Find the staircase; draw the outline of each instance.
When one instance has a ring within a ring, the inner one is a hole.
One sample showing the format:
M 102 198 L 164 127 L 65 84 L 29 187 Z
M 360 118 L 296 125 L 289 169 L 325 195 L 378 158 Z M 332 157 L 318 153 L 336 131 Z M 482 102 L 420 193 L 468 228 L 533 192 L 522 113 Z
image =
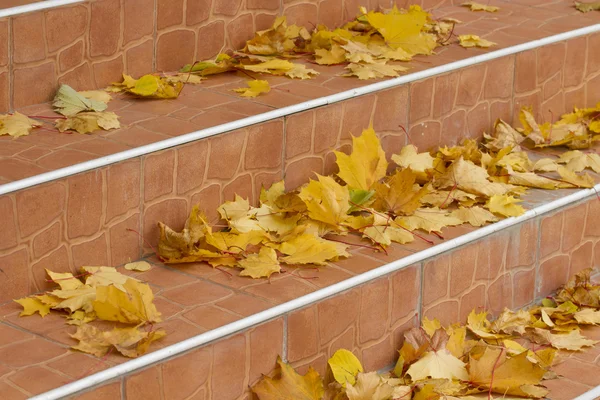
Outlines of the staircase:
M 430 235 L 426 241 L 391 246 L 386 254 L 355 246 L 350 257 L 314 271 L 291 268 L 267 281 L 231 276 L 204 264 L 165 266 L 152 254 L 158 238 L 157 221 L 180 230 L 192 206 L 200 202 L 213 222 L 217 222 L 216 206 L 238 194 L 256 203 L 261 188 L 284 178 L 288 189 L 297 187 L 318 173 L 332 173 L 336 162 L 332 149 L 350 149 L 351 138 L 372 122 L 389 157 L 410 141 L 423 150 L 481 136 L 497 118 L 514 121 L 521 106 L 532 105 L 541 120 L 549 120 L 577 106 L 593 105 L 600 100 L 600 13 L 578 14 L 567 1 L 489 1 L 501 9 L 496 13 L 473 13 L 449 1 L 421 1 L 434 16 L 458 18 L 457 34 L 477 34 L 499 44 L 491 49 L 464 49 L 455 44 L 440 48 L 436 56 L 414 58 L 409 73 L 391 80 L 365 81 L 338 76 L 344 67 L 309 66 L 321 73 L 315 80 L 301 81 L 267 75 L 272 92 L 249 101 L 229 91 L 247 80 L 243 75 L 214 76 L 198 86 L 187 85 L 177 100 L 144 101 L 118 95 L 108 105 L 121 116 L 123 129 L 90 135 L 38 131 L 16 140 L 0 137 L 0 352 L 0 391 L 3 399 L 19 399 L 37 395 L 35 399 L 251 399 L 248 387 L 272 369 L 278 354 L 304 373 L 309 364 L 325 375 L 327 358 L 340 346 L 354 351 L 367 371 L 391 366 L 404 331 L 429 316 L 447 323 L 464 319 L 471 309 L 482 307 L 499 313 L 504 307 L 523 307 L 547 295 L 578 270 L 600 264 L 600 186 L 587 190 L 529 191 L 526 214 L 477 229 L 462 226 L 445 230 L 443 239 Z M 292 23 L 320 22 L 335 25 L 352 17 L 360 2 L 335 0 L 292 2 L 275 0 L 215 1 L 212 8 L 198 1 L 98 0 L 11 16 L 0 20 L 0 110 L 47 116 L 55 116 L 48 102 L 61 82 L 80 90 L 101 87 L 118 79 L 122 71 L 135 75 L 176 69 L 191 60 L 211 57 L 224 47 L 237 47 L 282 11 Z M 68 350 L 74 343 L 61 316 L 18 318 L 19 306 L 10 300 L 49 289 L 44 269 L 75 272 L 82 265 L 118 265 L 142 258 L 153 264 L 151 271 L 131 274 L 152 286 L 167 336 L 152 345 L 150 353 L 132 361 L 113 354 L 101 359 Z M 563 395 L 569 399 L 590 389 L 590 381 Z M 364 5 L 389 7 L 388 1 Z

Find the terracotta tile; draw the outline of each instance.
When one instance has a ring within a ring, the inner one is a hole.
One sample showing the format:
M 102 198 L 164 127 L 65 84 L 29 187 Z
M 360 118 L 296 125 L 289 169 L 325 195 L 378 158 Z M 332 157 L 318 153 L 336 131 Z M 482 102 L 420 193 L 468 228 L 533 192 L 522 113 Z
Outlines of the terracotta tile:
M 7 113 L 10 109 L 10 99 L 9 80 L 9 76 L 8 72 L 0 73 L 0 112 Z
M 110 60 L 98 62 L 92 65 L 95 87 L 104 87 L 114 82 L 118 82 L 122 81 L 122 73 L 124 70 L 123 55 L 119 53 L 116 57 Z M 126 121 L 123 117 L 122 113 L 119 113 L 120 120 L 122 124 L 126 124 Z
M 21 342 L 27 340 L 32 339 L 34 336 L 25 332 L 16 329 L 4 324 L 0 324 L 0 347 L 2 347 L 14 343 Z
M 58 82 L 60 85 L 65 84 L 70 86 L 76 90 L 87 90 L 94 89 L 94 86 L 92 82 L 92 74 L 91 69 L 89 63 L 85 63 L 59 77 Z
M 0 349 L 0 357 L 3 361 L 4 364 L 14 367 L 22 367 L 47 361 L 68 352 L 65 348 L 45 340 L 38 338 L 34 338 L 34 339 L 14 344 Z M 28 351 L 31 349 L 35 349 L 37 351 Z
M 510 275 L 507 273 L 502 275 L 489 285 L 487 291 L 488 301 L 486 305 L 488 310 L 493 314 L 498 315 L 505 307 L 513 308 L 513 304 L 512 300 L 514 292 Z
M 254 175 L 254 195 L 253 199 L 258 202 L 258 200 L 260 197 L 260 193 L 262 188 L 270 188 L 274 183 L 278 182 L 283 179 L 282 173 L 279 171 L 271 173 L 266 172 L 262 173 L 258 173 Z
M 279 8 L 280 2 L 276 0 L 248 0 L 245 6 L 249 9 L 258 9 L 275 10 L 279 10 Z
M 161 392 L 161 370 L 160 366 L 153 366 L 142 371 L 126 377 L 124 383 L 126 396 L 130 398 L 151 398 Z
M 315 173 L 319 174 L 323 174 L 323 160 L 318 157 L 305 157 L 286 165 L 285 172 L 285 178 L 286 190 L 292 190 L 303 184 L 308 182 L 309 178 L 316 179 Z
M 565 217 L 562 231 L 562 251 L 565 252 L 572 249 L 581 242 L 587 216 L 587 211 L 586 204 L 581 204 L 565 211 L 564 213 Z
M 121 391 L 121 381 L 116 382 L 97 387 L 88 392 L 78 395 L 74 398 L 77 400 L 102 400 L 106 399 L 117 400 L 122 400 Z
M 68 192 L 67 211 L 66 215 L 67 219 L 67 233 L 69 238 L 73 238 L 92 235 L 99 230 L 102 217 L 103 177 L 101 170 L 97 170 L 67 178 Z
M 167 289 L 198 281 L 196 279 L 187 275 L 161 265 L 154 265 L 151 269 L 136 276 L 136 278 L 155 286 L 159 288 Z
M 314 116 L 314 111 L 311 110 L 285 117 L 286 131 L 285 129 L 286 139 L 286 146 L 285 155 L 288 159 L 310 151 L 311 147 Z
M 165 199 L 158 203 L 152 205 L 147 208 L 144 213 L 143 226 L 143 235 L 150 245 L 156 246 L 158 242 L 159 230 L 157 226 L 158 221 L 162 222 L 173 229 L 177 231 L 181 230 L 187 218 L 187 203 L 185 200 L 177 199 Z
M 14 247 L 18 241 L 18 237 L 17 228 L 13 204 L 15 202 L 8 196 L 2 196 L 0 199 L 0 218 L 3 222 L 3 228 L 0 232 L 0 249 L 6 249 Z
M 28 295 L 30 283 L 28 271 L 29 264 L 27 250 L 25 249 L 20 249 L 18 250 L 6 255 L 0 256 L 0 260 L 4 273 L 0 275 L 0 285 L 3 289 L 0 293 L 0 302 L 8 301 Z
M 519 93 L 534 90 L 537 86 L 537 55 L 535 49 L 516 54 L 515 69 L 515 91 Z
M 324 300 L 317 304 L 318 321 L 323 321 L 324 323 L 320 322 L 318 327 L 319 333 L 319 343 L 322 345 L 328 342 L 346 330 L 350 326 L 355 324 L 359 317 L 360 292 L 356 289 L 339 294 L 331 298 Z
M 283 142 L 283 120 L 275 120 L 248 128 L 248 136 L 246 148 L 244 165 L 245 169 L 270 168 L 281 166 Z
M 177 193 L 184 193 L 192 190 L 196 190 L 200 188 L 202 184 L 206 167 L 208 148 L 208 143 L 205 141 L 199 141 L 177 148 L 177 164 L 176 183 Z
M 233 293 L 235 294 L 214 304 L 219 307 L 224 308 L 243 316 L 246 317 L 270 308 L 271 305 L 267 302 L 261 299 L 243 294 Z
M 257 381 L 261 376 L 270 373 L 275 366 L 275 361 L 277 357 L 282 355 L 284 344 L 283 346 L 284 323 L 283 317 L 270 321 L 255 328 L 249 333 L 249 346 L 250 350 L 249 355 L 250 359 L 249 376 L 248 382 L 251 385 Z
M 535 290 L 535 271 L 536 270 L 532 269 L 527 271 L 520 271 L 515 273 L 513 277 L 514 297 L 513 307 L 522 307 L 529 304 L 534 300 Z
M 424 307 L 439 299 L 447 295 L 450 275 L 450 256 L 443 256 L 431 261 L 429 261 L 424 264 L 423 278 L 423 295 L 422 300 Z
M 199 60 L 206 60 L 214 58 L 225 45 L 225 24 L 223 20 L 218 20 L 209 23 L 199 28 L 197 34 L 199 38 L 196 51 L 196 58 Z
M 59 53 L 58 59 L 59 61 L 59 71 L 63 72 L 72 68 L 80 64 L 83 60 L 84 45 L 83 41 L 79 41 L 74 44 Z
M 46 10 L 45 17 L 46 39 L 49 52 L 53 52 L 73 42 L 78 38 L 83 37 L 87 24 L 87 6 L 76 5 Z
M 575 108 L 579 104 L 586 104 L 585 87 L 583 84 L 581 87 L 570 90 L 566 90 L 564 93 L 565 110 L 571 110 Z
M 456 105 L 472 106 L 477 103 L 482 93 L 482 87 L 486 71 L 486 64 L 482 64 L 466 68 L 460 71 L 460 75 L 457 95 L 456 100 Z
M 164 338 L 154 343 L 153 342 L 153 347 L 156 343 L 156 348 L 163 348 L 193 337 L 205 332 L 205 330 L 194 325 L 178 317 L 174 317 L 165 322 L 159 323 L 156 327 L 164 330 L 168 333 Z
M 445 326 L 449 325 L 458 321 L 459 313 L 459 302 L 455 300 L 447 300 L 434 306 L 424 308 L 423 315 L 425 317 L 432 319 L 436 318 Z
M 105 265 L 109 265 L 107 235 L 103 232 L 100 236 L 75 245 L 71 245 L 71 254 L 75 268 L 85 265 L 97 265 L 101 266 Z
M 43 16 L 42 12 L 37 12 L 13 18 L 12 23 L 13 46 L 12 50 L 13 54 L 13 61 L 16 63 L 24 63 L 43 60 L 45 55 L 43 20 Z
M 45 155 L 50 153 L 50 150 L 45 148 L 37 147 L 32 147 L 18 154 L 18 156 L 33 161 L 38 159 Z
M 586 224 L 584 235 L 586 237 L 596 238 L 600 237 L 600 223 L 597 223 L 600 212 L 600 201 L 596 201 L 596 199 L 591 199 L 593 200 L 588 201 L 588 218 Z
M 243 47 L 246 41 L 254 35 L 253 22 L 252 14 L 246 13 L 247 14 L 238 15 L 228 23 L 226 28 L 229 41 L 229 47 L 237 49 Z
M 326 266 L 324 267 L 317 267 L 316 269 L 310 268 L 298 268 L 298 275 L 309 279 L 311 283 L 319 288 L 321 288 L 332 285 L 352 277 L 352 275 L 344 270 L 333 266 Z M 306 271 L 302 270 L 306 269 Z
M 486 287 L 483 283 L 479 285 L 475 285 L 468 290 L 464 295 L 460 297 L 460 303 L 459 307 L 460 309 L 457 322 L 464 323 L 466 322 L 468 316 L 472 310 L 479 312 L 485 311 L 486 295 Z
M 109 241 L 111 252 L 111 263 L 113 267 L 128 262 L 136 260 L 140 257 L 141 254 L 140 239 L 136 232 L 128 231 L 128 229 L 134 230 L 140 233 L 140 214 L 137 213 L 120 222 L 112 224 L 109 228 Z
M 211 223 L 218 221 L 220 218 L 217 211 L 218 206 L 222 205 L 221 194 L 221 189 L 218 184 L 214 184 L 204 188 L 200 191 L 194 194 L 191 198 L 190 205 L 192 206 L 198 204 L 201 210 L 205 212 L 208 218 Z
M 212 4 L 212 0 L 188 0 L 186 10 L 186 21 L 187 25 L 193 25 L 201 23 L 209 18 Z
M 168 150 L 159 153 L 155 153 L 145 156 L 143 162 L 144 174 L 144 198 L 146 202 L 166 194 L 172 193 L 173 189 L 174 176 L 175 150 Z
M 183 314 L 183 317 L 204 329 L 209 330 L 215 329 L 233 322 L 239 320 L 240 316 L 226 311 L 222 309 L 212 306 L 199 306 Z
M 253 191 L 252 180 L 250 174 L 246 174 L 237 177 L 231 182 L 223 187 L 223 199 L 226 201 L 232 201 L 235 199 L 235 195 L 239 195 L 243 198 L 248 199 L 252 205 L 257 205 L 253 197 L 254 193 Z
M 16 400 L 25 399 L 29 398 L 29 396 L 24 394 L 24 393 L 10 385 L 4 382 L 0 381 L 0 393 L 2 393 L 5 398 L 12 400 Z
M 476 266 L 478 247 L 476 244 L 471 244 L 455 250 L 450 253 L 450 296 L 453 297 L 463 292 L 471 287 L 473 282 Z
M 525 95 L 515 97 L 513 107 L 513 124 L 515 125 L 519 124 L 518 117 L 521 107 L 532 107 L 536 115 L 534 115 L 539 121 L 541 102 L 541 95 L 539 89 L 538 91 Z
M 512 99 L 507 101 L 495 101 L 491 103 L 490 108 L 490 114 L 492 121 L 499 118 L 505 121 L 513 121 L 512 115 L 513 109 Z
M 156 4 L 157 4 L 157 29 L 161 30 L 172 26 L 179 25 L 183 22 L 184 0 L 158 0 Z
M 47 184 L 18 192 L 16 196 L 17 216 L 22 237 L 26 237 L 47 225 L 58 216 L 62 214 L 65 208 L 65 188 L 63 184 L 59 183 L 51 183 Z M 54 200 L 51 203 L 45 200 L 50 198 Z
M 541 47 L 537 49 L 537 58 L 538 56 L 537 70 L 538 82 L 543 82 L 552 76 L 563 68 L 564 61 L 566 50 L 566 46 L 564 42 L 554 44 Z
M 359 320 L 359 342 L 364 343 L 372 340 L 381 338 L 386 331 L 389 324 L 388 317 L 390 305 L 390 288 L 388 279 L 379 279 L 360 288 L 361 294 L 361 298 Z
M 468 112 L 467 117 L 467 137 L 472 138 L 477 138 L 481 137 L 484 132 L 489 132 L 492 127 L 492 123 L 490 120 L 490 113 L 489 104 L 486 102 L 482 102 Z
M 450 73 L 435 78 L 433 109 L 433 117 L 436 118 L 449 113 L 453 108 L 456 96 L 459 78 L 459 74 L 455 73 Z
M 107 368 L 109 364 L 89 355 L 78 352 L 69 352 L 63 357 L 59 358 L 55 361 L 47 363 L 47 366 L 56 370 L 73 378 L 78 378 L 86 376 L 99 371 L 99 370 Z
M 213 361 L 211 379 L 211 388 L 214 393 L 219 393 L 219 398 L 226 400 L 232 400 L 237 398 L 242 394 L 244 390 L 246 355 L 246 337 L 238 335 L 216 343 L 213 347 Z
M 166 399 L 181 400 L 186 399 L 195 392 L 201 386 L 206 382 L 209 376 L 212 358 L 211 345 L 207 347 L 196 349 L 182 356 L 177 357 L 162 364 L 162 374 L 164 395 Z
M 593 103 L 597 101 L 597 99 L 594 94 L 597 93 L 600 89 L 600 75 L 594 78 L 589 80 L 586 84 L 587 97 L 586 100 L 585 104 L 595 104 Z
M 63 245 L 35 263 L 31 265 L 30 269 L 33 279 L 32 284 L 36 287 L 38 291 L 54 289 L 55 284 L 51 282 L 47 281 L 46 269 L 49 269 L 55 272 L 73 272 L 73 268 L 69 259 L 67 247 L 63 243 Z
M 162 296 L 177 303 L 188 306 L 207 304 L 227 297 L 231 295 L 231 291 L 220 286 L 206 282 L 197 282 L 188 285 L 164 291 Z
M 321 153 L 336 147 L 340 133 L 342 113 L 342 104 L 334 104 L 324 108 L 320 108 L 315 111 L 314 138 L 314 153 Z
M 229 179 L 233 177 L 238 169 L 247 131 L 243 129 L 212 137 L 209 141 L 210 145 L 210 155 L 207 176 L 209 179 L 214 178 Z
M 410 85 L 410 91 L 409 120 L 411 124 L 416 122 L 431 115 L 432 109 L 433 88 L 434 84 L 434 79 L 427 79 L 422 81 L 412 82 Z
M 366 95 L 347 100 L 343 102 L 344 111 L 340 139 L 350 139 L 352 135 L 359 136 L 363 129 L 365 129 L 369 127 L 374 106 L 377 99 L 375 95 Z M 382 109 L 380 105 L 380 111 L 387 111 Z
M 375 268 L 383 264 L 381 261 L 358 254 L 352 254 L 352 257 L 347 258 L 336 261 L 334 263 L 337 267 L 342 268 L 347 271 L 353 274 L 360 274 Z
M 118 142 L 124 143 L 130 146 L 135 147 L 141 146 L 159 141 L 164 140 L 168 138 L 168 136 L 149 131 L 138 127 L 132 127 L 128 129 L 121 129 L 114 133 L 110 135 L 110 139 L 114 140 Z
M 53 170 L 69 166 L 98 158 L 91 154 L 75 150 L 65 149 L 59 149 L 39 159 L 36 163 L 47 170 Z
M 170 71 L 180 69 L 183 65 L 193 63 L 196 37 L 193 31 L 181 29 L 162 34 L 157 38 L 156 53 L 156 67 L 158 71 Z
M 13 96 L 13 107 L 17 109 L 26 106 L 45 102 L 52 99 L 56 91 L 55 82 L 55 62 L 48 62 L 32 67 L 16 68 L 13 73 L 13 86 L 12 90 Z
M 582 384 L 574 381 L 563 378 L 560 379 L 548 380 L 543 383 L 549 390 L 553 399 L 556 400 L 569 400 L 575 398 L 580 395 L 592 389 L 587 385 Z
M 125 52 L 126 67 L 126 71 L 130 76 L 138 77 L 152 72 L 152 67 L 154 55 L 154 48 L 152 40 L 150 39 L 134 47 L 132 47 Z
M 426 121 L 410 127 L 409 135 L 413 144 L 421 151 L 428 151 L 439 146 L 441 143 L 441 124 L 436 121 Z
M 600 35 L 596 33 L 588 36 L 587 58 L 586 73 L 588 77 L 589 77 L 599 70 L 600 66 L 600 56 L 597 51 L 594 50 L 600 45 Z
M 278 304 L 291 300 L 314 291 L 313 287 L 308 285 L 303 281 L 299 279 L 285 278 L 280 279 L 247 288 L 244 291 L 272 302 Z
M 536 290 L 536 297 L 545 296 L 553 292 L 561 285 L 566 284 L 568 277 L 568 273 L 569 257 L 565 255 L 556 255 L 541 263 L 539 269 L 539 286 Z
M 4 66 L 8 65 L 9 61 L 9 56 L 8 52 L 9 46 L 9 34 L 8 30 L 9 26 L 8 19 L 6 19 L 0 22 L 0 66 Z
M 106 175 L 106 221 L 110 221 L 111 219 L 139 206 L 140 198 L 140 162 L 138 159 L 112 165 L 107 168 Z
M 118 0 L 107 0 L 102 2 L 91 4 L 91 11 L 90 39 L 90 55 L 94 57 L 99 56 L 109 56 L 114 54 L 117 50 L 119 40 L 121 20 L 120 17 L 120 5 Z
M 516 229 L 510 232 L 510 238 L 506 260 L 506 267 L 509 269 L 520 266 L 531 265 L 536 261 L 536 252 L 538 237 L 538 229 L 536 221 L 532 221 L 520 225 L 520 229 Z
M 568 359 L 554 368 L 554 369 L 558 374 L 569 377 L 573 377 L 576 381 L 592 387 L 598 385 L 598 375 L 600 372 L 600 367 L 578 361 L 574 359 Z
M 13 383 L 27 391 L 33 394 L 39 394 L 45 392 L 54 388 L 58 385 L 69 383 L 69 380 L 58 374 L 42 367 L 34 366 L 20 370 L 8 378 Z
M 393 345 L 391 336 L 387 335 L 381 342 L 372 345 L 366 348 L 363 348 L 361 353 L 362 357 L 363 368 L 367 371 L 376 371 L 391 366 L 396 360 L 396 350 Z
M 154 0 L 131 0 L 123 3 L 123 15 L 124 19 L 123 26 L 123 43 L 124 45 L 134 40 L 136 40 L 153 33 L 154 17 Z
M 44 255 L 50 251 L 58 247 L 59 243 L 63 237 L 62 235 L 61 224 L 58 220 L 49 227 L 35 236 L 32 243 L 33 255 L 36 259 Z
M 569 269 L 569 276 L 572 276 L 584 269 L 593 267 L 593 244 L 591 241 L 587 241 L 574 249 L 571 254 L 570 266 Z
M 303 3 L 305 4 L 297 4 L 284 9 L 284 13 L 288 18 L 288 24 L 295 24 L 301 26 L 308 26 L 316 24 L 318 20 L 317 16 L 318 12 L 317 6 L 313 4 Z
M 466 112 L 463 110 L 457 110 L 448 116 L 444 118 L 442 125 L 442 131 L 448 144 L 458 144 L 464 136 L 464 132 L 466 131 Z

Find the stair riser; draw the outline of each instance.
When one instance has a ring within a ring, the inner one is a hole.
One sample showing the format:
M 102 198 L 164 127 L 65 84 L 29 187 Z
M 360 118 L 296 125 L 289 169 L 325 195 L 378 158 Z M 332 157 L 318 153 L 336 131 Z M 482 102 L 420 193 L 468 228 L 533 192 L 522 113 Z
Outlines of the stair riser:
M 230 337 L 202 347 L 102 386 L 78 398 L 104 393 L 105 398 L 119 398 L 122 389 L 127 399 L 142 399 L 162 392 L 165 399 L 186 398 L 194 393 L 204 393 L 206 399 L 223 400 L 248 398 L 247 387 L 272 369 L 277 355 L 284 357 L 303 374 L 311 364 L 322 374 L 327 374 L 327 360 L 339 347 L 350 349 L 360 358 L 366 370 L 380 369 L 393 363 L 405 331 L 419 323 L 423 317 L 437 318 L 446 324 L 464 320 L 471 310 L 488 310 L 497 315 L 504 307 L 514 308 L 526 306 L 550 294 L 571 275 L 584 268 L 600 265 L 600 199 L 589 196 L 583 201 L 521 223 L 417 264 L 409 266 L 363 285 L 338 294 Z M 349 259 L 336 263 L 342 266 L 353 261 Z
M 388 157 L 408 142 L 403 127 L 409 131 L 410 141 L 423 149 L 439 145 L 454 144 L 466 137 L 479 137 L 483 131 L 489 130 L 496 116 L 513 122 L 520 105 L 533 105 L 541 118 L 550 119 L 550 112 L 556 117 L 576 105 L 593 104 L 600 89 L 600 54 L 591 50 L 600 46 L 600 34 L 593 34 L 494 60 L 446 74 L 307 111 L 133 159 L 0 196 L 0 219 L 6 223 L 0 235 L 0 259 L 4 272 L 0 277 L 0 302 L 49 288 L 44 278 L 44 268 L 66 271 L 90 264 L 119 265 L 153 251 L 131 229 L 142 233 L 146 242 L 156 246 L 158 231 L 155 223 L 162 221 L 176 229 L 181 228 L 191 207 L 198 202 L 215 222 L 216 207 L 236 193 L 249 198 L 255 205 L 261 187 L 285 178 L 288 188 L 296 187 L 319 173 L 332 173 L 335 169 L 335 158 L 332 149 L 350 150 L 350 133 L 357 134 L 371 122 L 380 136 Z

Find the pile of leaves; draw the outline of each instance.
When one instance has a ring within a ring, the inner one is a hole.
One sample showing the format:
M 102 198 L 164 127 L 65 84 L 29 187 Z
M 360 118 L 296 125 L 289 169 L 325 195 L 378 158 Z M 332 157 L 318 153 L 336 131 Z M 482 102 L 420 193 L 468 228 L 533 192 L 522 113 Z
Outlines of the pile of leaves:
M 490 321 L 486 312 L 471 312 L 465 325 L 457 323 L 444 328 L 438 320 L 424 319 L 421 327 L 408 330 L 404 335 L 404 341 L 395 368 L 387 373 L 365 372 L 359 360 L 348 350 L 340 349 L 327 361 L 334 381 L 329 384 L 311 367 L 305 375 L 300 375 L 288 364 L 279 359 L 275 370 L 252 387 L 252 391 L 262 400 L 280 398 L 300 400 L 392 400 L 485 399 L 500 398 L 505 399 L 528 398 L 544 398 L 549 392 L 543 385 L 544 380 L 558 378 L 551 368 L 561 356 L 556 350 L 581 351 L 598 343 L 581 335 L 581 325 L 600 325 L 600 286 L 590 282 L 591 268 L 576 274 L 555 297 L 545 299 L 542 304 L 529 310 L 512 311 L 505 309 L 496 320 Z
M 518 130 L 501 120 L 496 121 L 494 133 L 486 136 L 486 143 L 482 146 L 474 140 L 466 140 L 459 146 L 439 148 L 436 152 L 421 152 L 413 145 L 406 146 L 391 157 L 395 168 L 390 165 L 373 128 L 365 129 L 360 137 L 354 137 L 352 154 L 335 152 L 339 172 L 333 176 L 320 176 L 295 190 L 286 191 L 283 180 L 260 192 L 260 207 L 252 207 L 248 200 L 238 196 L 218 207 L 218 212 L 227 225 L 226 229 L 214 231 L 198 205 L 194 207 L 182 231 L 178 232 L 159 222 L 160 233 L 158 254 L 165 263 L 206 262 L 215 267 L 236 267 L 241 269 L 240 275 L 255 278 L 268 277 L 281 270 L 281 264 L 296 265 L 324 265 L 341 257 L 349 257 L 347 242 L 339 238 L 351 234 L 358 235 L 372 243 L 368 246 L 381 252 L 393 242 L 405 244 L 417 239 L 431 242 L 421 235 L 432 233 L 443 239 L 442 228 L 466 223 L 479 226 L 507 217 L 521 215 L 524 211 L 519 198 L 529 188 L 548 189 L 590 187 L 594 186 L 594 178 L 582 170 L 591 169 L 600 174 L 600 155 L 574 150 L 566 152 L 556 159 L 542 158 L 533 161 L 522 147 L 526 145 L 545 146 L 566 145 L 577 149 L 590 145 L 600 137 L 596 118 L 600 113 L 600 104 L 595 108 L 583 109 L 564 115 L 558 123 L 537 125 L 529 109 L 520 110 L 524 127 Z
M 80 342 L 72 348 L 101 357 L 114 349 L 126 357 L 136 357 L 145 353 L 152 342 L 166 336 L 163 330 L 153 330 L 151 325 L 161 321 L 161 313 L 157 311 L 153 301 L 154 297 L 151 288 L 146 284 L 118 272 L 115 268 L 99 266 L 97 267 L 81 267 L 81 274 L 77 277 L 70 273 L 58 273 L 46 270 L 51 281 L 59 285 L 59 288 L 40 295 L 35 295 L 16 300 L 24 308 L 19 316 L 28 316 L 38 313 L 42 318 L 53 310 L 63 313 L 67 324 L 77 326 L 77 331 L 70 336 Z M 124 265 L 125 270 L 146 271 L 151 267 L 147 262 L 137 262 Z M 113 330 L 103 330 L 101 326 L 94 323 L 102 321 L 114 323 Z
M 181 71 L 206 76 L 230 71 L 255 72 L 287 76 L 291 78 L 308 79 L 318 74 L 318 72 L 292 60 L 301 57 L 308 57 L 311 62 L 322 65 L 346 64 L 347 73 L 343 76 L 355 76 L 362 79 L 393 77 L 408 69 L 394 62 L 410 61 L 414 55 L 431 55 L 436 47 L 449 44 L 453 34 L 454 25 L 461 22 L 451 18 L 435 20 L 419 6 L 414 5 L 406 9 L 394 8 L 386 12 L 368 11 L 362 6 L 358 16 L 352 21 L 339 28 L 330 30 L 325 25 L 319 25 L 310 33 L 305 27 L 287 25 L 285 16 L 277 18 L 271 28 L 257 32 L 253 38 L 247 42 L 244 48 L 230 55 L 221 53 L 213 60 L 207 60 L 184 66 Z M 494 43 L 483 40 L 473 34 L 459 37 L 460 44 L 466 47 L 491 47 Z M 467 3 L 473 10 L 477 10 L 478 3 Z

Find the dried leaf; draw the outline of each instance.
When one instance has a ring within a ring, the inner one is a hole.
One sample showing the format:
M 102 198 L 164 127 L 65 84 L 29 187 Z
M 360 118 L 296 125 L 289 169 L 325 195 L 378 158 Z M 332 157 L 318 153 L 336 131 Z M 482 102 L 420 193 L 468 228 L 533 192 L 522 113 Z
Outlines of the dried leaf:
M 279 377 L 277 379 L 266 376 L 251 388 L 260 400 L 280 400 L 284 399 L 305 400 L 320 400 L 325 392 L 322 381 L 318 373 L 310 366 L 306 375 L 299 375 L 289 364 L 285 363 L 278 356 L 277 363 L 278 365 L 274 375 Z
M 363 368 L 360 362 L 353 353 L 345 349 L 338 349 L 328 361 L 335 380 L 344 387 L 347 383 L 353 386 L 356 382 L 356 377 L 359 372 L 363 372 Z
M 127 279 L 124 285 L 125 292 L 112 285 L 110 286 L 96 286 L 96 299 L 93 303 L 94 310 L 99 318 L 108 321 L 113 321 L 125 323 L 136 324 L 147 322 L 155 323 L 161 321 L 160 314 L 153 303 L 153 294 L 149 286 L 132 279 Z
M 238 262 L 239 266 L 244 269 L 240 272 L 240 276 L 249 276 L 256 279 L 264 277 L 269 278 L 274 272 L 280 272 L 280 267 L 275 250 L 268 247 L 261 247 L 261 248 L 258 254 L 251 254 Z
M 8 115 L 0 115 L 0 136 L 9 135 L 15 138 L 22 136 L 26 136 L 30 133 L 33 128 L 41 126 L 41 124 L 34 120 L 27 117 L 19 112 L 15 112 L 14 114 Z
M 35 297 L 28 297 L 15 300 L 14 301 L 19 304 L 24 308 L 18 316 L 29 316 L 38 313 L 42 317 L 43 317 L 50 313 L 51 305 L 46 304 L 39 299 Z
M 123 267 L 127 270 L 140 272 L 144 272 L 150 270 L 151 266 L 148 262 L 144 261 L 138 261 L 136 262 L 128 263 Z
M 497 45 L 497 43 L 489 41 L 480 37 L 477 35 L 459 35 L 459 45 L 465 48 L 479 47 L 480 48 L 488 48 Z
M 516 217 L 521 215 L 526 211 L 523 207 L 517 204 L 523 200 L 521 200 L 508 195 L 492 195 L 486 203 L 485 207 L 495 214 L 501 215 L 505 217 Z
M 56 111 L 64 116 L 71 117 L 81 112 L 101 112 L 106 110 L 107 106 L 106 102 L 92 99 L 85 96 L 77 92 L 70 86 L 63 84 L 60 87 L 53 101 L 53 105 Z
M 495 12 L 499 11 L 500 8 L 498 7 L 481 4 L 473 1 L 469 1 L 461 4 L 462 6 L 469 7 L 471 11 L 478 11 Z
M 61 132 L 68 130 L 74 130 L 81 134 L 90 133 L 100 130 L 108 130 L 120 128 L 120 125 L 117 114 L 110 112 L 82 112 L 64 119 L 57 119 L 55 126 Z
M 407 373 L 414 381 L 426 379 L 429 377 L 435 379 L 453 379 L 468 380 L 469 376 L 464 363 L 453 355 L 447 349 L 439 349 L 436 351 L 429 351 L 421 358 L 409 367 Z
M 262 93 L 267 93 L 271 91 L 269 83 L 265 80 L 253 80 L 251 81 L 247 81 L 248 88 L 242 88 L 234 89 L 232 90 L 240 94 L 240 96 L 245 97 L 256 97 Z
M 115 349 L 125 356 L 134 358 L 146 353 L 149 346 L 152 342 L 165 336 L 165 332 L 161 330 L 146 332 L 137 327 L 119 328 L 115 328 L 110 331 L 103 331 L 91 325 L 83 325 L 78 327 L 77 332 L 70 336 L 80 342 L 71 348 L 92 354 L 98 357 L 104 356 L 113 345 Z
M 592 11 L 599 11 L 600 9 L 600 1 L 590 2 L 581 2 L 575 1 L 574 4 L 575 8 L 579 11 L 586 13 Z

